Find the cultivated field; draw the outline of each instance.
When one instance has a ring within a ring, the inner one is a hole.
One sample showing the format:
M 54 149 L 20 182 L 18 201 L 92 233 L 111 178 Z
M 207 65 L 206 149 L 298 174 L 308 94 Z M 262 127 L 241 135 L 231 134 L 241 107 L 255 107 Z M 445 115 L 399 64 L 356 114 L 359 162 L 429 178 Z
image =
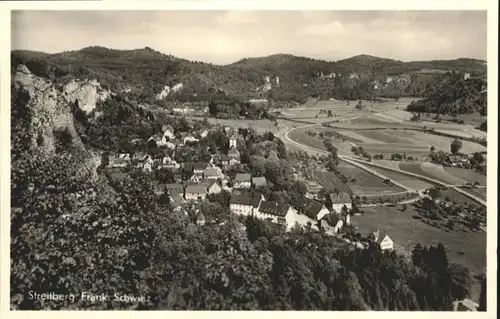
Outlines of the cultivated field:
M 472 194 L 484 200 L 487 200 L 487 188 L 461 188 L 467 192 Z
M 328 192 L 334 191 L 334 189 L 351 194 L 352 192 L 348 185 L 342 183 L 341 179 L 333 173 L 329 171 L 315 170 L 313 172 L 313 176 L 320 185 Z
M 400 162 L 400 169 L 406 171 L 417 174 L 425 176 L 442 182 L 447 184 L 454 185 L 463 185 L 469 181 L 463 179 L 448 172 L 443 166 L 434 164 L 429 162 L 420 163 L 418 162 Z
M 486 176 L 469 169 L 458 168 L 454 167 L 445 167 L 445 171 L 464 180 L 472 183 L 477 182 L 481 185 L 486 186 L 487 182 L 487 180 Z
M 352 190 L 355 195 L 364 196 L 389 194 L 394 193 L 398 193 L 405 190 L 396 186 L 384 184 L 382 179 L 362 169 L 352 165 L 340 162 L 338 169 L 341 173 L 349 179 L 353 178 L 356 180 L 352 182 L 350 180 L 347 184 Z
M 410 204 L 406 211 L 402 212 L 399 207 L 383 207 L 363 208 L 366 214 L 352 217 L 352 222 L 359 230 L 362 235 L 368 235 L 369 233 L 378 229 L 386 231 L 393 241 L 396 247 L 403 248 L 411 251 L 416 243 L 423 245 L 436 245 L 441 242 L 447 250 L 450 262 L 460 264 L 469 268 L 472 276 L 483 273 L 486 265 L 486 232 L 468 232 L 456 231 L 446 232 L 440 229 L 434 227 L 412 217 L 418 214 Z M 472 299 L 477 301 L 479 294 L 479 284 L 473 279 Z
M 380 173 L 395 181 L 400 183 L 412 189 L 417 190 L 422 190 L 430 188 L 434 186 L 433 184 L 424 181 L 404 174 L 389 170 L 380 168 L 375 168 L 374 166 L 375 171 Z M 377 163 L 381 161 L 374 161 L 375 163 L 398 169 L 399 167 L 399 162 L 395 161 L 386 161 L 392 164 L 384 163 Z

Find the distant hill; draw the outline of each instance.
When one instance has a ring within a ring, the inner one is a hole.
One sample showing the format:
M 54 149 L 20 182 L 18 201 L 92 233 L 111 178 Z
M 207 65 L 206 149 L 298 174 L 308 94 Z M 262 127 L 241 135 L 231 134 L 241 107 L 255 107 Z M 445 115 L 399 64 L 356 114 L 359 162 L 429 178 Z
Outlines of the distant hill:
M 127 90 L 135 94 L 137 99 L 146 99 L 153 100 L 167 86 L 171 88 L 177 85 L 180 89 L 164 95 L 180 101 L 209 100 L 217 95 L 230 96 L 241 99 L 263 97 L 275 101 L 292 101 L 303 103 L 310 97 L 345 99 L 353 100 L 380 97 L 427 96 L 432 85 L 441 82 L 447 71 L 468 72 L 483 76 L 486 71 L 486 62 L 472 59 L 461 59 L 442 61 L 427 61 L 405 62 L 365 55 L 360 55 L 335 62 L 295 56 L 288 54 L 277 54 L 264 57 L 246 58 L 228 65 L 217 65 L 195 61 L 191 61 L 158 52 L 148 47 L 134 50 L 118 50 L 95 46 L 75 51 L 71 51 L 54 54 L 26 51 L 12 51 L 12 62 L 13 70 L 19 64 L 25 64 L 33 72 L 62 81 L 67 78 L 77 78 L 96 79 L 104 86 L 116 92 Z M 427 70 L 439 70 L 443 72 L 424 72 Z

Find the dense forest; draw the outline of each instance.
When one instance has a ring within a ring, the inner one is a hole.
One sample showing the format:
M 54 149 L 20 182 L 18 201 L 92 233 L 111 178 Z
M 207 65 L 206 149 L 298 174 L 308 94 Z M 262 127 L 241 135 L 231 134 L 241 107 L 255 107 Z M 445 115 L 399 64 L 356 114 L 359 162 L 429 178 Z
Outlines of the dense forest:
M 99 106 L 102 116 L 98 121 L 78 113 L 75 105 L 71 106 L 77 131 L 84 145 L 76 147 L 72 136 L 63 130 L 54 136 L 57 152 L 48 159 L 31 146 L 31 110 L 27 106 L 28 97 L 22 89 L 13 87 L 12 98 L 12 140 L 13 150 L 11 176 L 11 308 L 16 309 L 139 309 L 244 310 L 449 310 L 452 302 L 469 296 L 470 275 L 466 268 L 448 262 L 445 246 L 423 247 L 417 244 L 410 258 L 391 252 L 382 252 L 375 244 L 366 249 L 356 249 L 340 240 L 321 233 L 297 229 L 287 233 L 282 229 L 252 218 L 241 219 L 229 214 L 225 223 L 209 223 L 199 226 L 183 214 L 173 209 L 170 202 L 159 199 L 154 193 L 152 178 L 143 174 L 130 174 L 124 182 L 116 183 L 101 176 L 96 180 L 89 177 L 94 173 L 87 169 L 85 159 L 90 156 L 87 148 L 120 147 L 125 134 L 147 137 L 161 123 L 150 112 L 141 114 L 123 101 L 114 99 Z M 280 160 L 260 166 L 249 161 L 252 170 L 261 170 L 273 184 L 282 185 L 283 191 L 299 194 L 301 186 L 289 183 L 290 167 L 286 165 L 286 151 L 277 140 Z M 51 292 L 76 296 L 75 300 L 34 300 L 28 297 L 30 291 Z M 80 298 L 82 292 L 110 295 L 108 302 L 95 302 Z M 114 301 L 114 295 L 142 297 L 142 300 Z M 180 130 L 187 130 L 182 118 L 176 124 Z M 40 68 L 49 77 L 54 69 Z M 282 200 L 292 202 L 301 196 Z M 266 139 L 271 142 L 275 138 L 269 134 Z
M 20 63 L 26 64 L 35 73 L 63 80 L 67 77 L 97 79 L 104 88 L 108 88 L 115 92 L 128 89 L 141 100 L 152 99 L 167 86 L 183 83 L 183 89 L 171 95 L 177 101 L 210 101 L 217 95 L 246 100 L 250 98 L 263 97 L 273 101 L 286 101 L 304 103 L 311 96 L 326 99 L 332 98 L 354 100 L 381 97 L 427 96 L 429 87 L 437 85 L 446 71 L 472 72 L 483 76 L 487 69 L 482 61 L 470 59 L 462 59 L 443 61 L 404 62 L 363 55 L 335 62 L 324 61 L 284 54 L 278 54 L 260 58 L 246 58 L 235 63 L 223 66 L 194 61 L 189 61 L 161 53 L 150 48 L 134 50 L 116 50 L 99 47 L 89 47 L 81 50 L 48 55 L 38 52 L 12 51 L 12 62 L 13 68 Z M 441 72 L 425 72 L 427 69 Z M 266 84 L 265 77 L 269 77 L 270 81 Z M 388 77 L 395 77 L 389 82 Z
M 428 96 L 424 99 L 412 102 L 407 108 L 407 111 L 419 113 L 433 113 L 456 116 L 460 114 L 469 114 L 478 112 L 485 117 L 487 113 L 487 107 L 486 80 L 480 77 L 473 77 L 469 79 L 464 79 L 463 75 L 454 72 L 449 74 L 434 86 L 428 88 Z

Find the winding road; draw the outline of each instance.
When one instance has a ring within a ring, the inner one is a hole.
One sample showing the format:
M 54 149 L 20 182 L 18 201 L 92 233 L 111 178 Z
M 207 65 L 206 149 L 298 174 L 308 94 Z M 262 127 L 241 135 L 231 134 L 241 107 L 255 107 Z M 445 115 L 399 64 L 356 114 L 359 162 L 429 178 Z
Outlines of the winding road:
M 423 180 L 439 185 L 451 188 L 456 191 L 468 197 L 482 205 L 487 206 L 486 201 L 454 185 L 447 184 L 441 181 L 437 180 L 421 175 L 390 167 L 380 165 L 358 159 L 350 156 L 338 155 L 339 160 L 349 163 L 379 177 L 384 179 L 389 178 L 369 167 L 368 166 L 386 169 Z M 284 131 L 279 130 L 278 134 L 281 139 L 286 143 L 301 149 L 321 154 L 328 155 L 329 152 L 306 145 L 295 141 L 290 138 L 289 135 L 293 130 L 303 129 L 304 128 L 318 126 L 317 124 L 309 124 L 291 129 L 287 127 Z M 402 184 L 390 179 L 394 184 L 410 192 L 418 192 L 421 197 L 423 194 L 423 190 L 418 190 L 412 189 Z

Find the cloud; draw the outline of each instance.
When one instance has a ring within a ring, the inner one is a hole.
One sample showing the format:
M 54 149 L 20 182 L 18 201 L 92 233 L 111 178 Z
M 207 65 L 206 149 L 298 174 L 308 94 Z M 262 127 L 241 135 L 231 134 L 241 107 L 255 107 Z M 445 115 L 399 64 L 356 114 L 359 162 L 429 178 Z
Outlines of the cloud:
M 217 17 L 217 22 L 222 25 L 233 24 L 249 24 L 258 22 L 260 19 L 259 12 L 253 11 L 227 11 Z
M 402 60 L 447 59 L 461 57 L 486 58 L 486 13 L 477 11 L 294 11 L 275 11 L 32 11 L 16 12 L 12 14 L 12 48 L 18 49 L 38 50 L 53 53 L 68 50 L 76 50 L 89 45 L 99 45 L 120 49 L 130 49 L 148 46 L 165 53 L 193 60 L 222 64 L 237 61 L 244 57 L 253 57 L 279 53 L 287 53 L 330 60 L 339 60 L 362 53 Z
M 333 21 L 325 24 L 319 24 L 306 26 L 301 30 L 301 34 L 303 35 L 310 36 L 327 36 L 338 35 L 342 33 L 345 29 L 343 24 L 341 22 L 337 21 Z

